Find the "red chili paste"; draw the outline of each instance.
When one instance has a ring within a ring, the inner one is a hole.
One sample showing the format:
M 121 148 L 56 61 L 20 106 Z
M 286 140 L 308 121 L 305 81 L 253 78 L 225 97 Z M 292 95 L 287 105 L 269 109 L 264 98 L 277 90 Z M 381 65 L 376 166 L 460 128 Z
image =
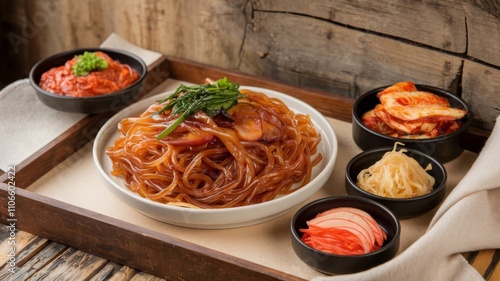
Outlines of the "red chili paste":
M 127 87 L 139 79 L 139 74 L 128 65 L 120 63 L 112 59 L 105 53 L 97 51 L 95 54 L 108 62 L 108 66 L 105 70 L 94 71 L 84 76 L 77 76 L 72 73 L 72 66 L 78 62 L 76 57 L 66 62 L 64 66 L 55 67 L 42 74 L 39 85 L 43 89 L 49 92 L 64 96 L 81 97 L 88 97 L 102 95 L 114 92 Z

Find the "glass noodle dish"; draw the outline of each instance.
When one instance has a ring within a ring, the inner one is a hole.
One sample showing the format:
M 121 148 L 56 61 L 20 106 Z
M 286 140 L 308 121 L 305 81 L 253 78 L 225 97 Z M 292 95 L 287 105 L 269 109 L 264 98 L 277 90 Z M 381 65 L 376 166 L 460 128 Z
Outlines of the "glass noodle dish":
M 140 116 L 125 118 L 118 123 L 119 138 L 105 152 L 112 162 L 112 175 L 122 177 L 127 188 L 141 196 L 161 203 L 192 208 L 226 208 L 256 204 L 268 201 L 301 188 L 311 180 L 312 170 L 322 159 L 322 155 L 316 149 L 322 138 L 313 125 L 308 115 L 294 113 L 279 99 L 269 97 L 262 93 L 239 89 L 239 85 L 224 78 L 214 82 L 190 86 L 182 85 L 172 94 L 150 106 Z

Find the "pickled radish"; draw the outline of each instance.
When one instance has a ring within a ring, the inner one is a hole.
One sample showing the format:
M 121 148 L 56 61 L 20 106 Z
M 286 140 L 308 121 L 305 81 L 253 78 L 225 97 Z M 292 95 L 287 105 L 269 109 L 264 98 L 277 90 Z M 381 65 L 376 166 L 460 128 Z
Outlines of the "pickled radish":
M 366 212 L 356 208 L 348 207 L 340 207 L 328 210 L 318 214 L 315 218 L 307 221 L 308 229 L 299 229 L 303 233 L 302 241 L 311 247 L 323 252 L 340 255 L 354 255 L 365 254 L 381 248 L 387 236 L 384 231 L 373 218 L 373 217 Z
M 318 216 L 322 216 L 335 212 L 351 212 L 357 214 L 365 220 L 370 226 L 372 230 L 376 240 L 377 245 L 381 245 L 383 244 L 385 239 L 386 239 L 386 234 L 378 224 L 369 214 L 362 210 L 355 208 L 341 207 L 337 207 L 339 208 L 336 208 L 325 211 L 318 215 Z

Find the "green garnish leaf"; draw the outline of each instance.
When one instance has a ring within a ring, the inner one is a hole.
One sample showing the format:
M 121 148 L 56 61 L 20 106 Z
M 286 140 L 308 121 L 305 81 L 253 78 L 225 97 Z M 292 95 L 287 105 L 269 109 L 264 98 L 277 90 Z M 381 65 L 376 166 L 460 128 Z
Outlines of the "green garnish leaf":
M 76 55 L 77 63 L 72 66 L 72 73 L 77 76 L 84 76 L 89 74 L 90 72 L 98 70 L 105 70 L 108 66 L 108 62 L 101 58 L 96 55 L 95 52 L 90 52 L 86 51 L 81 55 Z
M 220 113 L 227 115 L 227 110 L 231 107 L 237 104 L 238 99 L 245 96 L 239 92 L 239 84 L 231 82 L 225 77 L 211 84 L 204 84 L 189 86 L 182 84 L 178 87 L 174 93 L 167 97 L 159 101 L 159 104 L 169 101 L 163 108 L 154 114 L 160 114 L 168 109 L 172 109 L 172 114 L 179 114 L 179 118 L 156 137 L 160 140 L 169 134 L 187 118 L 196 112 L 201 110 L 211 117 L 213 117 Z

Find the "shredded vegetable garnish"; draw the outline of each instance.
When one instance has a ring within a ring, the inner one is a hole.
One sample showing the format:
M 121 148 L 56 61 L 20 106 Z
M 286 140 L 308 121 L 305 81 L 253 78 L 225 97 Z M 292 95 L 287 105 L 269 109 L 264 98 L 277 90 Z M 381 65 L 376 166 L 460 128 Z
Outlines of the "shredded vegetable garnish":
M 378 161 L 368 168 L 361 171 L 357 177 L 357 185 L 364 190 L 373 194 L 385 197 L 394 198 L 408 198 L 420 196 L 430 193 L 433 188 L 436 179 L 426 172 L 432 169 L 430 162 L 425 169 L 421 167 L 419 163 L 414 159 L 406 155 L 407 150 L 403 149 L 396 151 L 398 145 L 405 145 L 402 143 L 396 142 L 392 151 L 385 153 L 381 160 Z

